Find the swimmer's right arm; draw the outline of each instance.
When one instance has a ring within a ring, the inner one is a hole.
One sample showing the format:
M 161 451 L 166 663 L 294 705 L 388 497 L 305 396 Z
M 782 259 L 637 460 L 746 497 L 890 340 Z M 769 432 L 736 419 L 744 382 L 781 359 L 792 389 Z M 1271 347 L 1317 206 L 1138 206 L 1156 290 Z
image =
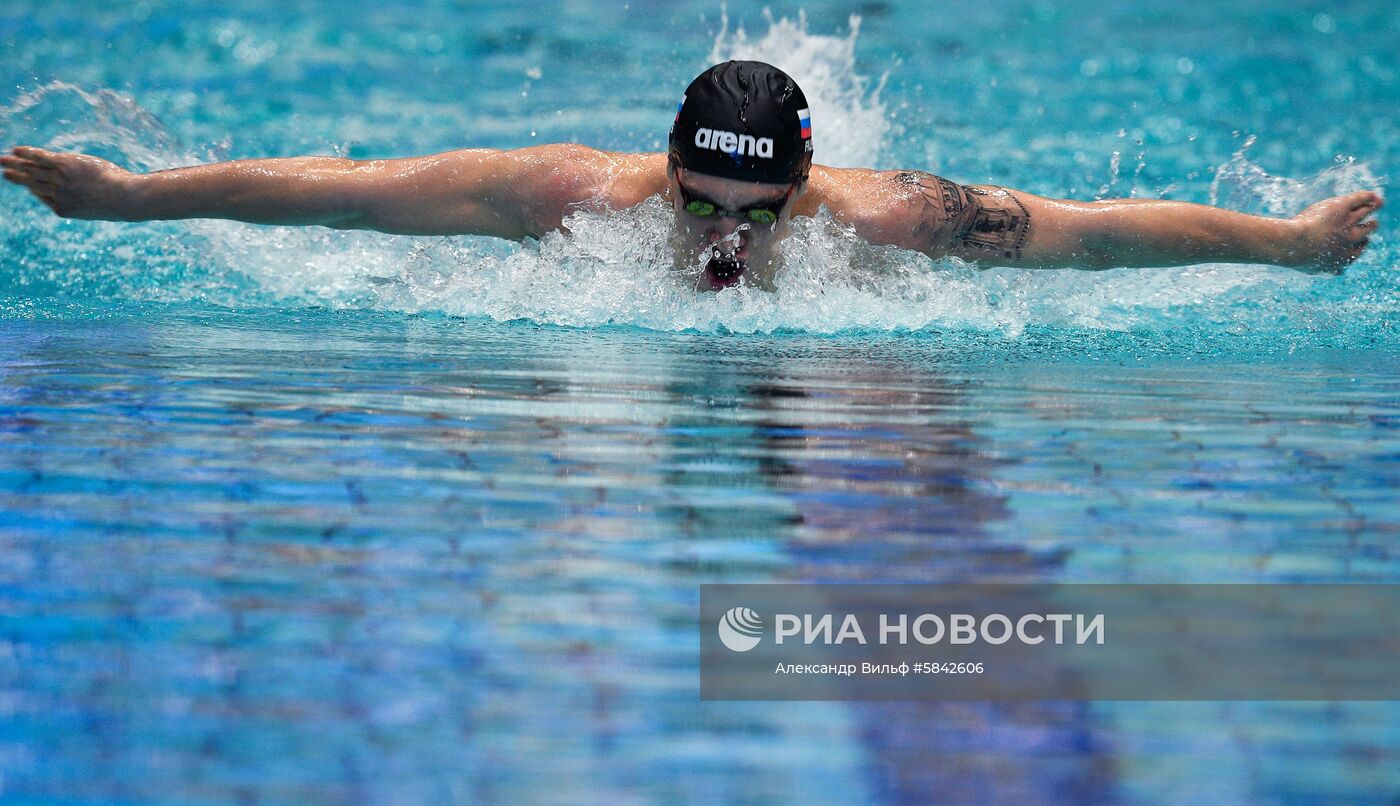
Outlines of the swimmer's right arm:
M 483 235 L 517 239 L 558 229 L 569 207 L 595 197 L 598 176 L 607 174 L 604 153 L 574 145 L 546 145 L 512 151 L 469 149 L 416 158 L 361 161 L 329 157 L 309 157 L 243 160 L 136 174 L 96 157 L 20 146 L 0 159 L 5 179 L 25 187 L 59 216 L 84 219 L 131 221 L 212 218 L 273 225 L 318 225 L 342 229 L 365 229 L 408 235 Z

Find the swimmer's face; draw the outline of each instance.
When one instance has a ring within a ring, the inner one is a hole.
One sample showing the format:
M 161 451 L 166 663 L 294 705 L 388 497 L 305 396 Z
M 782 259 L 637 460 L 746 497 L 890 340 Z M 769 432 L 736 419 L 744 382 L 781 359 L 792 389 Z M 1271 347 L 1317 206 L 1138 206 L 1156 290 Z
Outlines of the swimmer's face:
M 773 289 L 779 243 L 786 234 L 792 209 L 803 189 L 802 185 L 755 183 L 728 179 L 692 172 L 677 167 L 670 171 L 670 191 L 676 215 L 676 252 L 679 263 L 688 270 L 699 269 L 696 285 L 699 290 L 717 290 L 743 282 L 769 290 Z M 711 215 L 696 215 L 691 209 L 702 211 L 715 210 Z M 762 221 L 768 217 L 764 208 L 776 214 L 771 222 Z

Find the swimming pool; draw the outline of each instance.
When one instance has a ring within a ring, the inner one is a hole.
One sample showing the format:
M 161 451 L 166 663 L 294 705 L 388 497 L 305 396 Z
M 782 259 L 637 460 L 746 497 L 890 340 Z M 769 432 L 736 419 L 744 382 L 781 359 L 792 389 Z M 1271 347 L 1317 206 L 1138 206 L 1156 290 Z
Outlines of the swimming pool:
M 979 272 L 861 246 L 822 220 L 802 225 L 780 293 L 696 296 L 661 281 L 662 210 L 578 219 L 574 237 L 520 248 L 469 239 L 425 240 L 201 222 L 125 225 L 57 221 L 10 188 L 0 300 L 0 786 L 13 798 L 91 801 L 975 801 L 1392 801 L 1399 792 L 1397 709 L 1392 703 L 700 703 L 695 612 L 702 582 L 1400 582 L 1394 539 L 1400 524 L 1400 383 L 1394 249 L 1385 237 L 1342 278 L 1318 280 L 1265 267 L 1081 273 Z M 150 168 L 209 158 L 332 151 L 359 157 L 568 139 L 625 150 L 658 148 L 681 86 L 713 56 L 788 55 L 813 104 L 819 161 L 913 167 L 1050 194 L 1185 198 L 1280 214 L 1330 192 L 1384 185 L 1396 159 L 1400 14 L 1385 8 L 1061 4 L 955 5 L 940 13 L 882 3 L 775 5 L 770 19 L 706 4 L 401 6 L 290 10 L 273 3 L 46 7 L 21 3 L 0 13 L 6 84 L 3 139 L 85 149 Z

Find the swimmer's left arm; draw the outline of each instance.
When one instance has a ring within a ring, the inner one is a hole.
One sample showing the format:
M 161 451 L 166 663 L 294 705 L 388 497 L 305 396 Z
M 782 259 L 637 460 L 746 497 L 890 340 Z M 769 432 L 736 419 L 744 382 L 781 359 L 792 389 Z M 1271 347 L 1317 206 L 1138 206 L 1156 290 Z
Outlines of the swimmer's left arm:
M 24 187 L 61 217 L 93 220 L 138 221 L 213 218 L 269 225 L 317 225 L 340 229 L 367 229 L 407 235 L 481 235 L 518 239 L 558 229 L 569 211 L 598 197 L 617 160 L 603 152 L 565 143 L 513 150 L 465 149 L 416 158 L 357 160 L 321 156 L 240 160 L 135 174 L 99 157 L 20 146 L 0 158 L 4 179 Z
M 1377 223 L 1371 216 L 1384 202 L 1376 192 L 1364 191 L 1323 200 L 1290 219 L 1270 218 L 1185 202 L 1131 199 L 1084 202 L 1050 199 L 995 186 L 964 186 L 923 172 L 899 172 L 894 179 L 919 195 L 913 198 L 922 242 L 909 245 L 936 257 L 949 255 L 986 265 L 1097 270 L 1122 267 L 1165 267 L 1214 262 L 1274 264 L 1309 273 L 1338 273 L 1362 254 Z

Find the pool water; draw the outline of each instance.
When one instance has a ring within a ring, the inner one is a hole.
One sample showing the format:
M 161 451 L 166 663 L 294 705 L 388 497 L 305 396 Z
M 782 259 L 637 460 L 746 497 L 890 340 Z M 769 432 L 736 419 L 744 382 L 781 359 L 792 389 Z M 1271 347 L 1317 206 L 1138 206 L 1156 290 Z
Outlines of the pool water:
M 862 245 L 825 218 L 799 223 L 778 294 L 735 289 L 699 298 L 667 277 L 662 207 L 575 218 L 572 235 L 519 246 L 469 238 L 423 239 L 196 221 L 135 225 L 60 221 L 8 186 L 0 294 L 0 790 L 8 799 L 68 802 L 1393 802 L 1400 794 L 1400 710 L 1394 703 L 729 703 L 698 700 L 698 585 L 713 582 L 1400 582 L 1400 377 L 1394 249 L 1384 222 L 1371 251 L 1339 279 L 1235 265 L 1095 273 L 979 270 Z M 701 3 L 287 7 L 273 3 L 15 4 L 0 10 L 0 141 L 87 150 L 145 170 L 218 158 L 319 153 L 377 156 L 567 140 L 629 151 L 659 148 L 682 86 L 714 57 L 763 57 L 793 72 L 811 97 L 819 162 L 926 168 L 956 179 L 1075 197 L 1166 196 L 1282 215 L 1332 193 L 1385 185 L 1400 153 L 1400 13 L 1381 4 L 944 4 L 775 4 L 767 15 Z

